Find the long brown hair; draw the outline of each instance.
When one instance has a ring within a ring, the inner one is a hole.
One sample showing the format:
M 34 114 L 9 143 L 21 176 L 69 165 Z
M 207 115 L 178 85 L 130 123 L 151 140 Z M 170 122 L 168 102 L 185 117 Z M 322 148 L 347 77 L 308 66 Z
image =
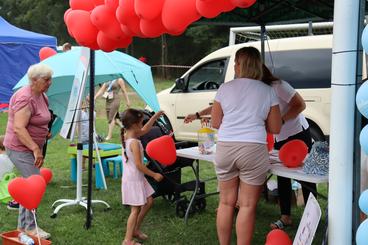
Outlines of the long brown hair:
M 136 109 L 130 108 L 128 109 L 127 109 L 123 112 L 120 115 L 121 120 L 123 125 L 123 128 L 121 128 L 121 139 L 124 151 L 124 155 L 126 159 L 127 162 L 128 160 L 128 158 L 126 152 L 125 138 L 124 137 L 126 128 L 127 129 L 129 129 L 134 125 L 138 123 L 142 120 L 144 115 L 143 115 L 142 111 Z
M 272 73 L 269 69 L 264 63 L 262 66 L 263 74 L 262 78 L 261 82 L 262 81 L 266 84 L 271 86 L 275 81 L 280 81 L 280 79 L 272 74 Z

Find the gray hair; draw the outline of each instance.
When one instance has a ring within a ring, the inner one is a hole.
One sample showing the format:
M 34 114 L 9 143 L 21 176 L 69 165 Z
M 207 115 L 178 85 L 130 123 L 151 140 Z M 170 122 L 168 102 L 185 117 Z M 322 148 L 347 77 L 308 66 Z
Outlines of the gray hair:
M 30 82 L 32 82 L 32 81 L 42 77 L 51 77 L 53 74 L 53 72 L 51 68 L 47 65 L 40 63 L 38 63 L 30 66 L 27 72 L 28 77 Z

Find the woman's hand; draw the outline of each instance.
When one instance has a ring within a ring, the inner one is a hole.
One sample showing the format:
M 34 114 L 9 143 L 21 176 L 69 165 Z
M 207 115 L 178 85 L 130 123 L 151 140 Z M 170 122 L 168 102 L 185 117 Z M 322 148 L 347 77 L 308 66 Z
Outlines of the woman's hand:
M 197 119 L 197 115 L 195 114 L 191 114 L 187 115 L 184 119 L 184 123 L 187 123 L 185 124 L 190 123 L 192 122 L 192 121 Z
M 159 174 L 160 173 L 155 173 L 153 177 L 155 180 L 155 181 L 159 182 L 163 180 L 163 175 Z
M 164 113 L 165 112 L 161 110 L 157 112 L 156 112 L 153 117 L 155 117 L 157 119 L 163 115 Z
M 33 152 L 34 157 L 35 159 L 34 163 L 37 168 L 41 168 L 44 162 L 44 158 L 40 149 L 37 147 Z

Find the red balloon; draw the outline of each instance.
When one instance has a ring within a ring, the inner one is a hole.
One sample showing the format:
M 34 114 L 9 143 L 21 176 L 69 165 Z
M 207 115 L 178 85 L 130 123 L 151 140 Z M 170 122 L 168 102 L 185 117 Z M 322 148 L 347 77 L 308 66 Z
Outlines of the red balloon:
M 103 0 L 92 0 L 92 2 L 93 2 L 95 6 L 104 5 L 105 3 L 105 1 Z
M 41 168 L 40 171 L 41 176 L 43 177 L 47 185 L 52 179 L 53 175 L 53 174 L 51 169 L 47 168 Z
M 273 149 L 274 145 L 274 138 L 272 134 L 268 133 L 267 134 L 267 147 L 269 152 Z
M 118 7 L 116 12 L 116 16 L 118 20 L 124 27 L 122 30 L 126 35 L 132 34 L 132 36 L 144 37 L 145 36 L 141 33 L 140 26 L 140 18 L 135 14 L 134 5 L 134 0 L 119 0 L 119 7 Z
M 292 245 L 292 242 L 288 235 L 285 231 L 279 229 L 275 229 L 271 231 L 270 231 L 267 236 L 265 245 Z
M 207 18 L 213 18 L 220 14 L 220 13 L 224 11 L 223 8 L 223 1 L 216 0 L 212 1 L 200 0 L 196 0 L 196 8 L 199 14 Z
M 100 31 L 98 34 L 97 39 L 98 47 L 99 45 L 100 49 L 106 52 L 111 52 L 118 48 L 124 48 L 128 46 L 132 41 L 132 39 L 131 37 L 127 37 L 118 41 L 111 39 L 103 32 Z
M 72 10 L 70 7 L 69 9 L 65 11 L 64 16 L 64 23 L 66 24 L 67 23 L 67 19 L 68 15 Z
M 160 15 L 158 18 L 152 21 L 144 20 L 146 19 L 141 19 L 140 24 L 140 30 L 143 34 L 145 36 L 151 38 L 159 37 L 161 34 L 165 33 L 166 30 L 162 23 L 162 20 Z
M 75 10 L 79 10 L 92 11 L 95 6 L 93 2 L 88 0 L 69 0 L 69 4 L 72 9 Z
M 43 60 L 56 54 L 58 54 L 56 53 L 58 52 L 53 49 L 49 47 L 44 47 L 40 49 L 39 54 L 40 61 L 44 61 Z
M 201 17 L 196 8 L 196 0 L 166 0 L 163 7 L 162 14 L 162 20 L 163 24 L 168 31 L 176 33 L 184 31 L 187 27 L 189 25 L 193 22 L 197 20 Z
M 283 163 L 286 167 L 291 167 L 289 168 L 297 167 L 301 166 L 308 152 L 308 148 L 306 144 L 301 140 L 296 139 L 288 142 L 282 146 L 279 152 L 279 158 Z
M 152 21 L 161 16 L 161 14 L 163 6 L 165 0 L 149 0 L 151 1 L 143 0 L 135 0 L 134 5 L 135 12 L 137 16 L 148 21 Z
M 105 5 L 110 8 L 114 13 L 119 5 L 119 0 L 105 0 Z
M 98 29 L 92 24 L 89 12 L 81 10 L 72 10 L 68 15 L 67 21 L 67 25 L 68 29 L 72 32 L 73 36 L 79 44 L 83 46 L 92 48 L 96 48 L 97 44 L 96 42 L 97 38 Z
M 149 142 L 146 147 L 146 151 L 149 157 L 157 161 L 163 165 L 169 166 L 175 163 L 176 159 L 176 150 L 174 141 L 171 136 L 165 135 L 164 135 Z
M 257 0 L 229 0 L 233 3 L 232 4 L 240 8 L 248 8 L 253 5 L 256 1 Z
M 46 189 L 46 183 L 43 177 L 39 175 L 33 175 L 27 178 L 18 177 L 12 180 L 8 185 L 8 190 L 13 199 L 29 210 L 36 209 L 41 201 Z
M 110 23 L 114 21 L 115 20 L 115 16 L 114 13 L 108 6 L 104 5 L 100 5 L 93 9 L 93 10 L 90 17 L 91 21 L 100 31 L 104 31 L 109 27 Z

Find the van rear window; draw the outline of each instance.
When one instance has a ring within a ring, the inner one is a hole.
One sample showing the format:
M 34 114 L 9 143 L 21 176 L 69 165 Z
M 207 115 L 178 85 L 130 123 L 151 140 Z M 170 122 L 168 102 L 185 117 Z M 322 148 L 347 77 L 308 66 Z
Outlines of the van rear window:
M 332 49 L 306 49 L 304 50 L 292 50 L 282 51 L 266 52 L 265 56 L 267 65 L 277 77 L 288 82 L 296 89 L 331 88 L 331 73 L 332 53 Z

